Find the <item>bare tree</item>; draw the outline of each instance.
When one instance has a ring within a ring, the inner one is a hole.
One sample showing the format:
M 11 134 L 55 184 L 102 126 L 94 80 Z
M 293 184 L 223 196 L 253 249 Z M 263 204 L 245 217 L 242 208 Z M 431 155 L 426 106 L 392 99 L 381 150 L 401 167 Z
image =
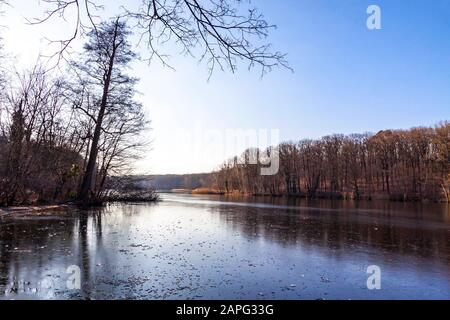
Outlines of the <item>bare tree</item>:
M 139 145 L 135 143 L 129 143 L 129 136 L 136 136 L 146 125 L 142 111 L 142 105 L 134 101 L 136 79 L 129 76 L 125 73 L 128 64 L 136 57 L 131 50 L 127 39 L 129 32 L 124 22 L 117 18 L 112 21 L 99 24 L 96 29 L 91 31 L 81 60 L 72 64 L 77 74 L 76 82 L 80 85 L 74 84 L 75 91 L 74 108 L 83 114 L 87 120 L 87 126 L 93 128 L 93 132 L 87 131 L 89 142 L 87 146 L 87 161 L 78 199 L 86 204 L 95 199 L 98 194 L 105 182 L 108 171 L 117 166 L 118 158 L 124 158 L 126 153 Z M 100 172 L 96 169 L 100 165 Z
M 146 142 L 139 138 L 143 130 L 147 128 L 148 123 L 145 119 L 142 109 L 142 105 L 134 101 L 132 95 L 125 99 L 127 93 L 122 91 L 117 95 L 120 99 L 120 107 L 113 112 L 106 118 L 102 127 L 103 134 L 99 145 L 99 157 L 98 162 L 100 170 L 99 170 L 96 189 L 97 191 L 96 198 L 102 198 L 102 194 L 106 182 L 109 175 L 114 174 L 123 176 L 129 174 L 131 160 L 139 159 L 141 154 L 140 151 L 147 146 Z
M 76 185 L 76 179 L 71 168 L 81 161 L 79 154 L 71 148 L 70 138 L 72 134 L 68 125 L 71 119 L 67 112 L 64 96 L 61 92 L 60 79 L 51 78 L 41 65 L 37 65 L 32 70 L 22 73 L 17 73 L 14 82 L 10 86 L 5 104 L 5 115 L 0 119 L 1 135 L 0 141 L 2 151 L 0 155 L 0 204 L 8 205 L 25 203 L 35 201 L 66 199 Z
M 135 32 L 140 35 L 140 44 L 144 44 L 148 50 L 148 62 L 157 57 L 165 66 L 170 66 L 168 60 L 168 54 L 160 50 L 162 46 L 170 42 L 177 44 L 183 53 L 196 57 L 206 62 L 211 74 L 216 67 L 223 70 L 226 68 L 234 72 L 239 60 L 247 62 L 250 68 L 258 66 L 263 74 L 276 66 L 289 67 L 284 53 L 273 51 L 271 45 L 265 41 L 270 31 L 277 26 L 268 23 L 257 9 L 251 6 L 250 2 L 227 0 L 143 0 L 135 8 L 130 5 L 123 8 L 120 16 L 127 19 Z M 65 39 L 51 42 L 59 42 L 58 58 L 63 57 L 73 41 L 81 34 L 98 27 L 98 14 L 104 8 L 95 0 L 41 0 L 47 7 L 42 17 L 32 19 L 29 23 L 36 24 L 47 22 L 53 18 L 64 17 L 69 10 L 74 10 L 76 16 L 73 33 Z M 108 9 L 113 9 L 110 3 Z

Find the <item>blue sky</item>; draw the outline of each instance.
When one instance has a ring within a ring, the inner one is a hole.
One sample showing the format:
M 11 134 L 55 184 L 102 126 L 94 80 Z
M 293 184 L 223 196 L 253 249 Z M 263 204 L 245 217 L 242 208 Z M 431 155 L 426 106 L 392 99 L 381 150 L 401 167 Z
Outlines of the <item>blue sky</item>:
M 389 128 L 407 128 L 420 125 L 431 126 L 450 117 L 450 1 L 362 0 L 261 0 L 253 2 L 271 23 L 278 25 L 269 38 L 277 50 L 286 52 L 294 73 L 284 69 L 276 70 L 261 79 L 258 70 L 248 71 L 244 65 L 234 74 L 216 72 L 209 81 L 206 66 L 188 57 L 179 56 L 174 48 L 171 63 L 176 68 L 174 72 L 155 63 L 150 66 L 141 63 L 134 65 L 134 72 L 141 78 L 140 91 L 144 94 L 139 98 L 144 102 L 153 129 L 146 138 L 153 140 L 153 148 L 135 168 L 138 173 L 185 173 L 209 171 L 231 154 L 210 154 L 200 147 L 193 147 L 201 127 L 204 132 L 224 132 L 228 129 L 280 129 L 280 140 L 297 140 L 303 138 L 314 138 L 333 133 L 351 133 L 374 132 Z M 34 47 L 45 50 L 39 35 L 56 29 L 47 27 L 33 28 L 25 25 L 11 12 L 4 20 L 10 27 L 3 33 L 6 47 L 16 54 L 21 64 L 32 63 Z M 381 7 L 382 30 L 368 30 L 366 9 L 371 3 Z M 17 0 L 17 6 L 24 5 L 30 0 Z M 61 25 L 57 32 L 63 32 L 65 27 Z M 30 14 L 35 11 L 27 5 Z

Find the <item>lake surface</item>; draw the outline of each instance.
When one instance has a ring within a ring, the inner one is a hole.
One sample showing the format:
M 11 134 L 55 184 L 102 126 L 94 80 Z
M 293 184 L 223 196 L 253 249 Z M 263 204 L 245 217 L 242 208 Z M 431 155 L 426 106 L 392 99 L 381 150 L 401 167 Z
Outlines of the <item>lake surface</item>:
M 84 212 L 74 210 L 40 216 L 2 217 L 0 221 L 0 299 L 434 299 L 450 299 L 450 210 L 448 205 L 386 202 L 318 201 L 278 198 L 251 198 L 163 194 L 160 204 L 119 204 Z M 381 290 L 367 289 L 367 268 L 374 265 L 381 269 Z M 72 288 L 69 284 L 75 284 L 79 270 L 82 289 Z

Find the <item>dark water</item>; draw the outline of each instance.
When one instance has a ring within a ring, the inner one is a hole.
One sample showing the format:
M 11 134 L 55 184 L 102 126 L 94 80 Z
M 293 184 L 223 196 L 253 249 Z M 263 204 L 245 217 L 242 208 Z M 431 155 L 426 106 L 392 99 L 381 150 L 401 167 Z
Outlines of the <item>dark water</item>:
M 257 198 L 228 198 L 217 196 L 198 196 L 165 194 L 162 203 L 155 205 L 139 204 L 115 205 L 85 213 L 75 211 L 34 217 L 2 217 L 0 221 L 0 299 L 251 299 L 450 299 L 450 210 L 447 205 L 429 204 L 372 202 L 316 201 Z M 377 265 L 381 271 L 381 290 L 367 290 L 367 267 Z M 81 272 L 81 290 L 67 288 L 66 282 L 71 275 L 66 272 L 70 266 L 77 266 Z

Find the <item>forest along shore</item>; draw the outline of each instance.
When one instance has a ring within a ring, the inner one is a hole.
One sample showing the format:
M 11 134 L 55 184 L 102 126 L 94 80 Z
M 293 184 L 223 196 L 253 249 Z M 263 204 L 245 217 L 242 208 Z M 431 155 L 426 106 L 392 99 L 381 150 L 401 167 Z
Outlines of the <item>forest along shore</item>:
M 383 199 L 405 201 L 450 201 L 450 121 L 445 121 L 433 127 L 420 127 L 407 130 L 387 130 L 372 134 L 333 135 L 314 140 L 302 140 L 298 142 L 281 143 L 276 150 L 279 160 L 279 172 L 273 176 L 264 176 L 260 174 L 261 165 L 250 165 L 244 160 L 264 157 L 269 151 L 264 152 L 254 149 L 247 150 L 240 157 L 236 157 L 224 163 L 222 167 L 215 175 L 215 189 L 231 192 L 237 191 L 248 194 L 295 195 L 317 198 L 376 199 Z
M 434 127 L 420 127 L 407 130 L 387 130 L 372 134 L 332 135 L 316 140 L 305 140 L 283 143 L 272 149 L 276 152 L 279 160 L 278 174 L 271 176 L 260 175 L 262 166 L 258 164 L 249 164 L 247 159 L 260 159 L 270 152 L 251 148 L 224 163 L 217 172 L 200 174 L 139 176 L 140 184 L 160 190 L 168 190 L 196 194 L 209 194 L 287 196 L 310 198 L 333 199 L 414 201 L 450 202 L 450 121 L 444 121 Z

